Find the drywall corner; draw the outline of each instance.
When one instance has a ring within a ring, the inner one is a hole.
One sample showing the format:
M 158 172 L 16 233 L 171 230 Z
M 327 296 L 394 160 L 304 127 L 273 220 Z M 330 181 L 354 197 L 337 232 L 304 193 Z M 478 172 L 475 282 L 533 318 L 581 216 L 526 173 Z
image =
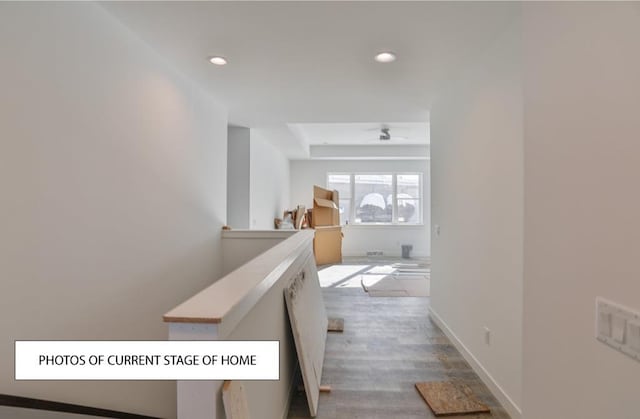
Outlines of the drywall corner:
M 250 229 L 274 229 L 274 218 L 282 218 L 284 210 L 289 209 L 290 172 L 289 161 L 285 154 L 274 146 L 260 130 L 251 129 L 250 148 Z
M 228 126 L 227 176 L 227 225 L 233 228 L 245 229 L 249 228 L 250 220 L 250 129 L 245 127 Z

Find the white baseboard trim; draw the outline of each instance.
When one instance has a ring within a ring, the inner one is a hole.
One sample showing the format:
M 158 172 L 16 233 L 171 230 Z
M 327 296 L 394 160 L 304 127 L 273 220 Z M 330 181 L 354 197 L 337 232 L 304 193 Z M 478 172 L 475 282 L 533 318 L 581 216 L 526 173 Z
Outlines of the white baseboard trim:
M 434 322 L 444 333 L 463 356 L 477 374 L 513 419 L 522 419 L 522 411 L 495 380 L 479 361 L 468 349 L 453 332 L 437 313 L 429 306 L 429 315 Z

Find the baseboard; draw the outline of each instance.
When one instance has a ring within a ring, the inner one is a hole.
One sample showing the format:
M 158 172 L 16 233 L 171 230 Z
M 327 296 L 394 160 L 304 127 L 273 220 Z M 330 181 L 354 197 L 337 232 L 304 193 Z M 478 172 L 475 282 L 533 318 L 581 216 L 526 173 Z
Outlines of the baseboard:
M 468 349 L 452 331 L 437 313 L 430 306 L 429 314 L 434 323 L 439 327 L 463 356 L 477 374 L 513 419 L 522 419 L 522 414 L 521 410 L 484 367 L 479 361 Z

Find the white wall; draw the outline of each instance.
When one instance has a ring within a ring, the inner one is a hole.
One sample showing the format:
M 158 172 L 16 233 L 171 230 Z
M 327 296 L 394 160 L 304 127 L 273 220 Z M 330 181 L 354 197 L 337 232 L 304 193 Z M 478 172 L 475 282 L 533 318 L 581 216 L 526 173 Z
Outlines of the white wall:
M 638 262 L 640 234 L 638 181 L 640 177 L 640 9 L 637 3 L 550 3 L 525 5 L 524 38 L 525 54 L 525 191 L 524 380 L 524 414 L 527 419 L 592 419 L 601 418 L 638 419 L 638 390 L 640 386 L 640 364 L 594 340 L 594 303 L 597 295 L 640 310 L 640 266 Z
M 0 238 L 0 393 L 49 399 L 170 418 L 175 416 L 175 382 L 55 382 L 14 381 L 14 339 L 167 339 L 167 326 L 161 321 L 164 313 L 216 279 L 220 272 L 220 229 L 226 218 L 226 113 L 194 85 L 176 73 L 146 45 L 94 3 L 0 3 L 0 50 L 2 54 L 0 85 L 0 183 L 1 197 Z
M 250 128 L 242 127 L 228 126 L 228 133 L 227 174 L 227 224 L 233 228 L 239 228 L 244 229 L 249 228 L 250 212 Z
M 290 177 L 289 160 L 284 154 L 270 143 L 259 129 L 251 129 L 250 140 L 250 229 L 274 229 L 274 218 L 282 218 L 284 210 L 289 209 L 289 187 Z
M 423 172 L 424 226 L 359 226 L 351 225 L 344 227 L 343 256 L 365 256 L 367 251 L 382 250 L 386 256 L 401 256 L 401 244 L 413 244 L 412 256 L 421 257 L 431 256 L 429 231 L 430 213 L 430 172 L 428 160 L 400 160 L 396 161 L 378 160 L 291 160 L 291 207 L 302 204 L 309 208 L 313 207 L 313 184 L 326 187 L 327 172 Z
M 520 73 L 520 25 L 516 22 L 490 49 L 479 56 L 477 67 L 468 69 L 434 106 L 431 113 L 432 199 L 432 224 L 440 226 L 440 237 L 432 237 L 432 312 L 514 418 L 518 417 L 522 399 L 522 345 L 523 193 L 523 152 L 522 97 Z M 491 330 L 490 346 L 484 343 L 484 326 Z

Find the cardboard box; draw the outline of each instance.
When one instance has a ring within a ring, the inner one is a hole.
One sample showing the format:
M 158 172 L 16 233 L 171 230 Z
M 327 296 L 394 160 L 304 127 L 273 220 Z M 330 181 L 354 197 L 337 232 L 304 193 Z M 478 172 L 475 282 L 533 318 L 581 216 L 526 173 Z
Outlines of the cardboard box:
M 339 196 L 338 191 L 333 191 L 322 188 L 318 186 L 314 186 L 314 199 L 313 208 L 312 227 L 321 226 L 336 226 L 340 225 L 339 202 Z
M 316 263 L 318 265 L 333 264 L 342 262 L 342 241 L 343 235 L 340 226 L 331 226 L 327 227 L 316 227 L 313 246 Z

